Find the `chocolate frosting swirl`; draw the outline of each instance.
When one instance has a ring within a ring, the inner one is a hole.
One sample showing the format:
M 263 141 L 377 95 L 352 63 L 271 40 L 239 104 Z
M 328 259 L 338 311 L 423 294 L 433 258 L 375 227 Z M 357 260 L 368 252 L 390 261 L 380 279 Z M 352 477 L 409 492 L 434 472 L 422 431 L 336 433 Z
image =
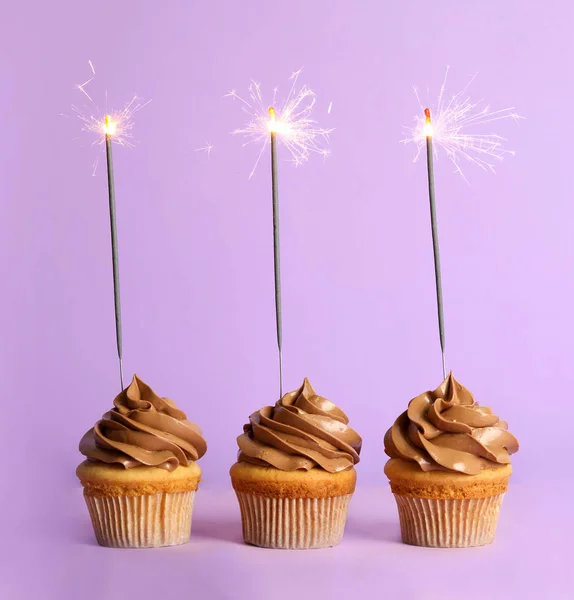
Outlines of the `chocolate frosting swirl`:
M 185 413 L 177 408 L 171 400 L 159 397 L 150 387 L 134 375 L 132 383 L 115 398 L 113 409 L 103 415 L 102 419 L 84 435 L 79 445 L 80 452 L 89 459 L 109 463 L 118 463 L 127 468 L 142 466 L 153 466 L 172 471 L 181 465 L 187 465 L 203 456 L 207 448 L 199 427 L 188 420 Z
M 519 445 L 515 437 L 508 431 L 508 424 L 493 414 L 490 408 L 480 406 L 475 402 L 472 394 L 450 374 L 436 390 L 426 392 L 410 401 L 407 411 L 401 414 L 385 435 L 385 452 L 392 458 L 398 458 L 417 462 L 423 471 L 439 470 L 459 472 L 471 475 L 478 474 L 482 469 L 498 467 L 510 463 L 510 455 L 518 451 Z
M 252 414 L 244 428 L 244 432 L 237 440 L 239 446 L 238 461 L 244 461 L 263 466 L 270 466 L 284 471 L 307 470 L 318 467 L 332 473 L 352 468 L 358 461 L 362 442 L 359 435 L 348 426 L 349 419 L 343 411 L 327 399 L 317 395 L 307 378 L 298 390 L 286 394 L 273 406 L 267 406 Z

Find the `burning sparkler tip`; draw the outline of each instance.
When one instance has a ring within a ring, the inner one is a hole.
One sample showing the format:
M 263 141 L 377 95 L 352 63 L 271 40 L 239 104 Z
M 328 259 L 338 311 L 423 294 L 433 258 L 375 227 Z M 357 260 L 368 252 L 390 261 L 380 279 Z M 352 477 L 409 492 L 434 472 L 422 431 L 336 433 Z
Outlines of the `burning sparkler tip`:
M 90 105 L 81 106 L 77 104 L 71 104 L 72 111 L 81 124 L 81 130 L 95 135 L 92 145 L 101 147 L 110 143 L 129 148 L 134 148 L 134 139 L 132 131 L 134 124 L 134 115 L 148 104 L 151 100 L 144 101 L 136 95 L 119 110 L 111 110 L 107 112 L 101 113 L 93 99 L 86 89 L 96 78 L 96 70 L 92 62 L 88 61 L 92 76 L 83 83 L 74 85 L 89 101 Z M 93 165 L 92 175 L 95 176 L 98 164 L 98 158 Z M 105 93 L 105 103 L 107 107 L 107 93 Z
M 415 125 L 406 128 L 410 135 L 402 141 L 416 143 L 417 150 L 414 162 L 418 159 L 425 146 L 432 138 L 434 155 L 440 148 L 455 166 L 455 170 L 467 181 L 462 172 L 462 162 L 469 162 L 487 171 L 493 171 L 493 165 L 497 161 L 501 161 L 505 156 L 512 155 L 512 151 L 504 147 L 505 138 L 494 132 L 469 131 L 471 127 L 474 129 L 492 122 L 511 118 L 514 122 L 521 118 L 515 111 L 514 107 L 495 110 L 481 100 L 473 101 L 467 94 L 467 89 L 477 75 L 472 77 L 464 89 L 448 98 L 446 94 L 446 73 L 436 103 L 433 107 L 431 120 L 431 108 L 423 108 L 416 86 L 414 92 L 421 111 L 415 118 Z
M 253 176 L 265 148 L 269 143 L 269 133 L 273 141 L 277 134 L 277 139 L 287 149 L 296 165 L 306 163 L 311 153 L 322 154 L 320 140 L 328 141 L 328 135 L 332 130 L 318 128 L 310 117 L 315 101 L 314 93 L 306 85 L 296 90 L 296 84 L 300 71 L 296 71 L 290 78 L 292 82 L 286 100 L 281 104 L 277 105 L 277 87 L 273 91 L 273 95 L 269 102 L 264 102 L 260 85 L 253 80 L 249 86 L 249 99 L 244 99 L 235 92 L 229 95 L 243 104 L 242 109 L 250 115 L 250 119 L 244 127 L 235 130 L 233 134 L 243 134 L 245 138 L 244 146 L 254 143 L 261 143 L 255 165 L 249 177 Z
M 433 136 L 434 130 L 431 121 L 431 113 L 430 108 L 425 108 L 424 111 L 425 119 L 425 123 L 423 127 L 423 131 L 424 135 L 426 138 L 430 138 Z
M 106 115 L 104 121 L 103 131 L 106 136 L 111 136 L 115 135 L 117 129 L 117 125 L 115 121 L 113 121 L 110 115 Z
M 268 111 L 270 119 L 268 123 L 268 127 L 270 132 L 272 133 L 276 133 L 277 131 L 277 127 L 276 116 L 274 107 L 269 107 Z

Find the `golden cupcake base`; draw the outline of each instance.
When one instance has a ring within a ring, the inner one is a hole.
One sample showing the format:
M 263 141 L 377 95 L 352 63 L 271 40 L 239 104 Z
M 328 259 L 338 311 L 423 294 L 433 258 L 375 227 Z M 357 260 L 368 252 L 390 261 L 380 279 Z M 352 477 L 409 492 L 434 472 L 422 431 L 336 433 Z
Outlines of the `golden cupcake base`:
M 202 471 L 196 463 L 179 467 L 171 472 L 153 467 L 139 467 L 127 469 L 120 465 L 109 465 L 92 461 L 84 461 L 78 468 L 76 472 L 84 488 L 84 496 L 89 512 L 97 541 L 101 546 L 123 548 L 146 548 L 186 544 L 190 537 L 194 501 Z
M 119 548 L 148 548 L 186 544 L 190 538 L 195 491 L 171 494 L 165 493 L 136 496 L 101 497 L 84 496 L 86 501 L 97 541 L 101 546 Z
M 270 467 L 259 466 L 244 462 L 239 462 L 232 466 L 230 473 L 241 511 L 243 536 L 246 543 L 266 548 L 285 549 L 310 549 L 330 547 L 340 543 L 344 533 L 348 507 L 355 487 L 356 473 L 353 469 L 336 473 L 329 473 L 321 469 L 313 469 L 309 471 L 283 471 Z
M 480 546 L 492 543 L 495 536 L 498 518 L 504 494 L 483 498 L 455 499 L 432 499 L 395 495 L 398 509 L 403 543 L 412 545 L 441 548 L 456 548 Z
M 344 532 L 348 506 L 353 494 L 331 498 L 272 498 L 239 492 L 236 492 L 241 512 L 243 536 L 246 543 L 266 548 L 285 549 L 314 549 L 335 546 L 341 542 Z
M 444 471 L 435 471 L 423 472 L 416 463 L 400 459 L 390 459 L 385 466 L 385 473 L 389 477 L 391 488 L 397 502 L 403 542 L 410 545 L 451 548 L 470 547 L 490 544 L 494 540 L 499 513 L 512 471 L 510 464 L 498 468 L 486 469 L 475 475 L 469 475 Z

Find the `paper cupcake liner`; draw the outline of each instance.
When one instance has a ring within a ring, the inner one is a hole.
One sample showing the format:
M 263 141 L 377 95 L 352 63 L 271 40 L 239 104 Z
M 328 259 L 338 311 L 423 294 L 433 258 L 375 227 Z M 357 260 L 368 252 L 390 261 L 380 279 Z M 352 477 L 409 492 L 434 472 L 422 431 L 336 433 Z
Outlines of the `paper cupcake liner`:
M 176 545 L 188 543 L 190 536 L 195 491 L 175 493 L 161 493 L 149 495 L 108 497 L 97 497 L 84 495 L 98 543 L 103 546 L 122 548 L 144 548 Z
M 432 499 L 395 495 L 398 508 L 403 543 L 417 546 L 451 548 L 480 546 L 490 544 L 495 536 L 498 517 L 504 494 L 483 498 L 457 499 Z
M 329 498 L 275 498 L 255 495 L 243 492 L 236 492 L 240 504 L 244 540 L 248 543 L 265 548 L 288 549 L 308 549 L 329 547 L 339 544 L 344 532 L 348 506 L 353 494 Z

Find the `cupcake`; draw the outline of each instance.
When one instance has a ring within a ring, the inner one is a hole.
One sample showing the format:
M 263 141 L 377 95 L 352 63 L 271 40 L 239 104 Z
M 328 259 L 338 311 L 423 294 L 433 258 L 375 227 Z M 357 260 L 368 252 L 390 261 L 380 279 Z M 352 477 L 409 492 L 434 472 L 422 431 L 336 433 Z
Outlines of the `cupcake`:
M 306 378 L 300 388 L 283 396 L 274 406 L 267 406 L 251 415 L 242 435 L 238 437 L 238 461 L 232 466 L 230 474 L 240 507 L 244 538 L 247 543 L 266 548 L 299 549 L 321 548 L 337 545 L 343 536 L 348 506 L 355 488 L 356 476 L 354 466 L 359 460 L 362 439 L 349 425 L 347 415 L 330 401 L 316 394 Z
M 185 413 L 177 408 L 171 400 L 160 397 L 135 375 L 130 385 L 115 398 L 113 408 L 83 436 L 79 446 L 80 451 L 87 459 L 77 467 L 76 473 L 84 488 L 84 495 L 98 544 L 109 547 L 138 548 L 168 546 L 186 543 L 190 536 L 192 512 L 195 494 L 201 477 L 201 469 L 195 462 L 206 453 L 206 444 L 197 425 L 187 420 Z
M 452 372 L 435 391 L 429 391 L 411 400 L 407 411 L 401 414 L 385 435 L 385 451 L 390 458 L 384 469 L 397 503 L 403 542 L 413 545 L 431 547 L 469 547 L 489 544 L 494 540 L 499 513 L 512 471 L 509 457 L 519 449 L 518 441 L 508 430 L 508 425 L 494 414 L 490 408 L 479 406 L 469 391 L 454 379 Z

